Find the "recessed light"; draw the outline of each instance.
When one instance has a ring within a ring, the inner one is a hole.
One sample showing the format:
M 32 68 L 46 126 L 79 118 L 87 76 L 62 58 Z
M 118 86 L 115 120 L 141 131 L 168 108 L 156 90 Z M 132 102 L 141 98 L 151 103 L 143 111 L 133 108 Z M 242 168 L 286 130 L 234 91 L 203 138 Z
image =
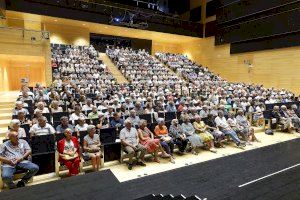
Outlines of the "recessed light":
M 84 27 L 86 24 L 83 24 Z
M 53 20 L 56 22 L 57 22 L 57 19 Z
M 106 26 L 103 28 L 107 29 L 109 27 Z

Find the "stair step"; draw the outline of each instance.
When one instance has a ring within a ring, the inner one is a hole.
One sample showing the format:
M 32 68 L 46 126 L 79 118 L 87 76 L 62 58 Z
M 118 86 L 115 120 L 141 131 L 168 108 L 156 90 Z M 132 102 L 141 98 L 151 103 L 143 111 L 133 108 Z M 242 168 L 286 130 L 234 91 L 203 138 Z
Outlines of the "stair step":
M 0 128 L 5 128 L 6 127 L 7 128 L 10 123 L 11 119 L 6 119 L 8 120 L 0 120 Z
M 175 200 L 185 200 L 187 198 L 185 196 L 181 194 L 181 195 L 176 196 L 172 199 Z
M 12 113 L 10 112 L 8 113 L 0 113 L 0 120 L 7 120 L 12 118 Z
M 7 108 L 0 108 L 0 113 L 10 113 L 8 112 L 12 113 L 13 109 L 14 108 L 5 107 Z

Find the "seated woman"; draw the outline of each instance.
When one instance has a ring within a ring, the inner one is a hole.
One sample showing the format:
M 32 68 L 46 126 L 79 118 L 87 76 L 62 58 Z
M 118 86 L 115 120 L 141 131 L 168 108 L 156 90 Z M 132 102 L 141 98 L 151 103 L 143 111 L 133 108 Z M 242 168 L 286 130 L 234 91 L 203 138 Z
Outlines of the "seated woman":
M 279 125 L 283 125 L 282 126 L 281 130 L 283 131 L 287 131 L 288 133 L 292 133 L 294 131 L 294 127 L 292 123 L 292 120 L 291 119 L 284 116 L 280 111 L 279 106 L 274 106 L 273 109 L 272 114 L 272 118 L 276 119 L 276 123 L 281 124 Z M 271 122 L 272 124 L 272 121 Z
M 197 134 L 199 134 L 199 135 L 201 139 L 207 146 L 209 150 L 210 151 L 216 153 L 216 150 L 214 146 L 214 136 L 206 129 L 208 129 L 204 122 L 202 120 L 201 122 L 201 117 L 198 115 L 195 116 L 195 120 L 193 124 L 193 125 Z
M 154 139 L 154 135 L 153 134 L 147 127 L 147 121 L 145 120 L 140 120 L 139 124 L 138 133 L 140 141 L 139 141 L 142 145 L 146 147 L 148 153 L 154 153 L 154 161 L 159 163 L 158 156 L 157 158 L 158 151 L 161 151 L 162 153 L 162 157 L 171 157 L 170 155 L 165 152 L 160 143 L 160 140 L 158 139 Z
M 183 130 L 183 133 L 186 135 L 188 140 L 190 141 L 192 149 L 192 154 L 196 155 L 198 154 L 197 149 L 198 148 L 203 146 L 203 143 L 200 137 L 200 136 L 195 133 L 195 130 L 193 126 L 190 122 L 190 118 L 189 117 L 185 117 L 183 120 L 183 124 L 182 122 L 181 126 Z
M 54 99 L 51 103 L 50 107 L 51 111 L 51 113 L 54 113 L 63 112 L 63 111 L 62 107 L 59 106 L 59 102 L 55 100 Z
M 79 132 L 82 131 L 87 131 L 88 124 L 86 122 L 84 118 L 79 118 L 78 123 L 75 127 L 75 131 L 76 131 L 78 136 L 79 136 Z
M 173 153 L 174 147 L 174 143 L 172 138 L 168 135 L 168 130 L 166 126 L 165 127 L 165 122 L 163 118 L 158 118 L 157 120 L 158 124 L 155 128 L 154 131 L 156 138 L 160 139 L 161 146 L 163 147 L 167 154 L 171 155 L 171 159 L 172 157 L 174 160 Z M 173 159 L 173 162 L 171 163 L 175 163 Z
M 94 171 L 99 171 L 100 165 L 101 151 L 100 147 L 101 145 L 100 138 L 98 134 L 94 134 L 96 133 L 96 127 L 93 125 L 89 125 L 87 128 L 87 130 L 88 134 L 84 137 L 83 144 L 84 155 L 90 158 L 92 162 L 93 170 Z
M 242 137 L 244 141 L 248 142 L 248 133 L 246 129 L 245 129 L 237 123 L 237 121 L 233 113 L 231 111 L 228 115 L 227 123 L 228 123 L 232 130 L 233 130 Z
M 20 127 L 20 121 L 17 119 L 13 119 L 10 123 L 9 128 L 10 128 L 7 133 L 6 136 L 7 140 L 10 132 L 14 132 L 18 133 L 18 138 L 22 138 L 26 137 L 26 133 L 24 129 Z
M 185 134 L 184 134 L 180 124 L 179 123 L 177 119 L 173 119 L 171 122 L 171 125 L 169 129 L 169 134 L 173 139 L 174 143 L 178 146 L 180 154 L 184 154 L 185 151 L 188 143 L 188 141 Z
M 238 125 L 242 127 L 244 132 L 246 133 L 248 137 L 248 141 L 252 142 L 254 141 L 259 142 L 259 141 L 256 137 L 254 133 L 254 129 L 251 127 L 249 122 L 244 114 L 243 110 L 241 109 L 240 108 L 237 112 L 236 121 Z
M 253 114 L 253 122 L 254 122 L 256 126 L 262 126 L 264 122 L 263 112 L 265 109 L 264 110 L 264 105 L 262 103 L 258 103 L 258 104 L 255 108 Z
M 66 137 L 58 142 L 59 162 L 63 164 L 69 169 L 69 174 L 67 175 L 72 176 L 77 175 L 79 172 L 80 157 L 79 150 L 79 146 L 78 141 L 76 137 L 72 136 L 72 130 L 70 129 L 66 129 L 64 133 L 65 136 Z
M 218 147 L 224 147 L 222 143 L 222 139 L 223 141 L 225 137 L 225 134 L 219 130 L 219 129 L 216 125 L 215 121 L 215 117 L 211 114 L 208 114 L 207 118 L 207 122 L 206 123 L 207 127 L 211 132 L 215 139 L 216 145 L 218 145 Z
M 25 111 L 19 111 L 17 117 L 18 115 L 18 120 L 19 120 L 21 125 L 24 124 L 29 124 L 31 127 L 32 123 L 26 116 L 24 112 Z

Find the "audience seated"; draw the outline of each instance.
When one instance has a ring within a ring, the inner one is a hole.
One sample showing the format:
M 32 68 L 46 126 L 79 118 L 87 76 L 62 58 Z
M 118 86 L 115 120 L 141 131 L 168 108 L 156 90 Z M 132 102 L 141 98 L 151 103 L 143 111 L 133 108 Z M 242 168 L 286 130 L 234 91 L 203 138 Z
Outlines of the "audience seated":
M 140 153 L 138 157 L 137 155 L 137 165 L 146 166 L 145 162 L 144 161 L 144 157 L 147 150 L 144 146 L 139 143 L 139 138 L 137 130 L 133 127 L 132 128 L 132 124 L 131 120 L 127 119 L 124 121 L 125 127 L 121 130 L 120 134 L 121 144 L 123 145 L 124 149 L 124 151 L 128 154 L 129 158 L 128 167 L 129 170 L 132 170 L 133 164 L 133 157 L 139 153 Z
M 201 139 L 206 145 L 208 147 L 209 151 L 216 153 L 216 150 L 214 146 L 214 137 L 207 129 L 207 127 L 203 121 L 201 121 L 201 117 L 198 115 L 195 116 L 195 121 L 193 123 L 194 128 L 196 133 L 199 134 L 199 135 Z
M 156 125 L 154 130 L 155 136 L 156 138 L 160 139 L 160 143 L 161 145 L 164 149 L 167 154 L 171 155 L 171 156 L 173 160 L 170 162 L 174 163 L 173 150 L 174 150 L 174 142 L 172 137 L 170 135 L 169 137 L 168 129 L 165 125 L 165 122 L 163 118 L 158 118 L 157 121 L 158 124 Z
M 73 125 L 69 124 L 69 120 L 68 117 L 64 116 L 60 118 L 61 125 L 60 123 L 56 128 L 56 132 L 57 134 L 64 133 L 66 129 L 70 129 L 73 133 L 74 132 L 74 128 Z
M 93 171 L 99 171 L 100 165 L 101 164 L 100 160 L 101 156 L 101 152 L 100 145 L 101 145 L 100 138 L 98 134 L 96 134 L 96 127 L 93 125 L 88 125 L 87 129 L 87 133 L 89 133 L 84 137 L 83 141 L 83 145 L 84 155 L 91 159 L 92 163 Z
M 158 139 L 154 139 L 154 135 L 147 127 L 147 121 L 145 120 L 140 120 L 139 125 L 138 132 L 140 144 L 141 144 L 146 148 L 148 153 L 154 153 L 154 161 L 159 163 L 160 162 L 158 158 L 158 151 L 161 151 L 162 153 L 162 157 L 166 157 L 164 158 L 171 157 L 171 156 L 165 152 L 160 143 L 160 140 Z
M 58 142 L 57 146 L 59 154 L 59 162 L 66 166 L 68 168 L 69 172 L 68 176 L 73 176 L 79 174 L 80 154 L 78 141 L 76 137 L 72 136 L 72 130 L 67 128 L 64 132 L 65 138 L 64 138 Z
M 174 143 L 178 146 L 180 155 L 181 154 L 185 154 L 186 149 L 188 142 L 187 138 L 182 128 L 177 119 L 173 119 L 169 128 L 169 134 L 173 139 Z
M 6 136 L 7 139 L 9 137 L 9 133 L 11 132 L 15 132 L 18 133 L 18 138 L 24 138 L 26 137 L 26 133 L 23 127 L 22 129 L 20 126 L 21 124 L 19 120 L 17 119 L 13 119 L 10 123 L 9 128 L 10 128 L 7 133 Z
M 38 118 L 38 123 L 34 124 L 31 128 L 30 130 L 30 134 L 31 136 L 35 136 L 51 134 L 55 134 L 55 130 L 51 125 L 46 122 L 47 121 L 46 117 L 42 116 Z
M 2 164 L 2 179 L 5 184 L 11 189 L 18 187 L 24 187 L 27 182 L 38 172 L 39 168 L 37 165 L 27 160 L 31 153 L 31 149 L 28 143 L 24 140 L 18 138 L 18 133 L 14 131 L 10 131 L 8 135 L 9 140 L 0 145 L 0 160 Z M 14 173 L 18 168 L 24 169 L 28 171 L 16 185 L 14 184 L 13 179 Z

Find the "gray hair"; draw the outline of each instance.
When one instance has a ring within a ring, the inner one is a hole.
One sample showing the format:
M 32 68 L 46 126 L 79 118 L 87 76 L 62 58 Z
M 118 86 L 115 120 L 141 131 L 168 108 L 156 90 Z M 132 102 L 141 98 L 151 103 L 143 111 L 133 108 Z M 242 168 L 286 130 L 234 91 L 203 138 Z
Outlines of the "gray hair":
M 139 121 L 139 127 L 140 127 L 146 122 L 148 122 L 146 120 L 142 119 Z
M 87 130 L 88 134 L 92 129 L 97 128 L 93 125 L 88 125 Z
M 172 119 L 171 124 L 174 125 L 176 121 L 178 124 L 178 119 Z
M 162 123 L 163 121 L 164 123 L 164 118 L 158 118 L 157 121 L 158 124 Z
M 11 121 L 9 125 L 10 128 L 14 127 L 12 126 L 16 124 L 20 125 L 21 124 L 19 120 L 18 119 L 15 119 L 11 120 Z
M 132 124 L 132 120 L 131 120 L 127 118 L 124 122 L 125 125 L 130 123 L 131 124 Z

